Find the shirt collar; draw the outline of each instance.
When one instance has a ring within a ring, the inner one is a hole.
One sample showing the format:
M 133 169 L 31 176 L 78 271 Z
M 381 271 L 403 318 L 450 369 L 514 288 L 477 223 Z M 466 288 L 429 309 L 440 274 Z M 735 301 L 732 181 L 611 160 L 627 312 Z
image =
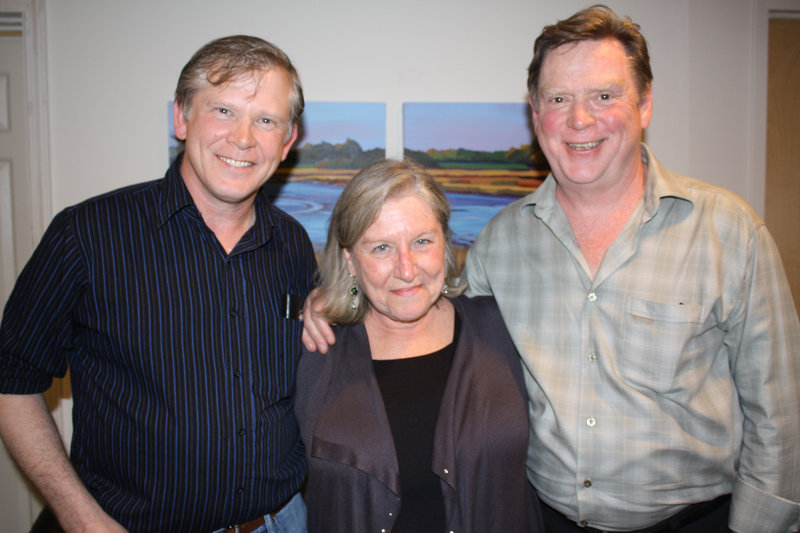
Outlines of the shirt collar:
M 184 209 L 188 210 L 202 222 L 202 218 L 183 180 L 180 169 L 184 155 L 182 151 L 170 166 L 165 175 L 159 206 L 157 225 L 162 228 L 171 218 Z M 283 242 L 273 207 L 263 186 L 255 198 L 254 207 L 256 215 L 253 227 L 247 231 L 236 248 L 245 246 L 249 249 L 260 246 L 269 241 L 273 234 L 277 236 L 279 240 Z
M 261 246 L 270 240 L 273 235 L 277 238 L 279 242 L 284 243 L 285 241 L 282 236 L 275 211 L 276 208 L 273 206 L 264 187 L 263 186 L 256 196 L 254 206 L 256 216 L 254 225 L 251 229 L 245 236 L 246 239 L 248 235 L 252 238 L 251 244 L 254 246 Z
M 647 166 L 647 173 L 645 179 L 645 193 L 644 198 L 645 208 L 648 218 L 652 217 L 658 210 L 661 200 L 665 198 L 675 198 L 692 203 L 689 191 L 676 174 L 669 170 L 660 163 L 646 144 L 642 143 L 641 148 L 642 160 Z M 523 198 L 522 207 L 534 206 L 538 216 L 545 217 L 556 205 L 556 181 L 552 174 L 549 174 L 543 183 L 534 191 Z
M 662 200 L 666 198 L 674 198 L 693 204 L 689 191 L 679 176 L 665 167 L 653 154 L 647 145 L 641 144 L 642 161 L 647 165 L 644 202 L 645 212 L 648 218 L 652 218 L 658 210 Z
M 158 217 L 157 223 L 158 227 L 162 226 L 177 213 L 185 208 L 194 207 L 194 203 L 192 198 L 181 177 L 180 168 L 184 154 L 182 151 L 172 163 L 166 173 L 163 182 L 159 204 Z

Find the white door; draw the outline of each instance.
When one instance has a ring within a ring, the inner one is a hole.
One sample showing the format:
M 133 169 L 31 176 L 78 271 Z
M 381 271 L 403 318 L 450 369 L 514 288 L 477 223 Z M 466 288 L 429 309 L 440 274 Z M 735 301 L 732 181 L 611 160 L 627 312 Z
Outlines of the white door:
M 4 32 L 0 37 L 0 254 L 0 301 L 4 305 L 20 267 L 17 260 L 21 261 L 15 241 L 15 227 L 23 224 L 26 217 L 25 207 L 28 203 L 28 180 L 19 179 L 29 175 L 29 158 L 25 82 L 25 62 L 21 12 L 5 12 L 3 16 Z M 0 533 L 7 533 L 28 531 L 39 506 L 3 446 L 0 452 L 0 514 Z
M 44 0 L 0 0 L 0 306 L 4 307 L 16 277 L 27 260 L 51 217 L 47 96 L 44 15 Z M 20 474 L 0 442 L 0 533 L 17 533 L 27 531 L 41 508 L 38 498 Z M 71 434 L 70 418 L 71 400 L 63 400 L 62 384 L 59 380 L 45 396 L 54 408 L 54 417 L 63 434 Z

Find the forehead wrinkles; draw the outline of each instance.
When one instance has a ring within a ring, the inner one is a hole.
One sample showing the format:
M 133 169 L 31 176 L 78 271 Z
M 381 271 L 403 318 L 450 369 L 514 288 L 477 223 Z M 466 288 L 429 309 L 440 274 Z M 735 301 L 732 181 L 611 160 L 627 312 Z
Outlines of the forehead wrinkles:
M 563 94 L 575 95 L 586 94 L 592 94 L 600 92 L 623 92 L 627 86 L 632 86 L 623 79 L 616 77 L 611 77 L 606 80 L 595 80 L 591 82 L 570 85 L 553 83 L 552 85 L 545 85 L 540 88 L 540 94 L 547 96 L 553 96 Z
M 538 99 L 558 95 L 577 95 L 608 91 L 637 93 L 637 89 L 633 75 L 630 58 L 626 56 L 619 61 L 611 61 L 607 55 L 601 55 L 593 53 L 580 52 L 574 57 L 552 57 L 548 55 L 542 68 L 537 95 Z M 562 51 L 560 47 L 550 53 L 568 54 L 571 48 L 574 48 L 573 43 L 569 43 L 570 48 Z
M 205 85 L 211 91 L 205 95 L 205 103 L 212 106 L 222 105 L 231 109 L 241 109 L 242 105 L 248 106 L 254 102 L 253 113 L 289 123 L 291 116 L 291 105 L 290 100 L 284 100 L 281 91 L 273 90 L 268 86 L 270 80 L 265 79 L 267 73 L 263 72 L 258 75 L 246 75 L 217 86 Z M 277 85 L 283 83 L 282 79 L 271 78 L 271 82 Z
M 238 89 L 243 88 L 252 87 L 252 91 L 247 95 L 247 99 L 252 100 L 256 98 L 259 92 L 263 88 L 264 71 L 245 73 L 219 84 L 209 84 L 209 86 L 215 89 L 220 96 L 223 96 L 225 91 L 232 88 Z
M 443 232 L 435 212 L 424 199 L 414 195 L 403 195 L 398 197 L 390 197 L 384 202 L 375 218 L 362 235 L 359 240 L 381 238 L 391 236 L 400 236 L 406 233 L 415 231 L 419 234 L 434 232 Z M 417 202 L 403 201 L 410 198 Z

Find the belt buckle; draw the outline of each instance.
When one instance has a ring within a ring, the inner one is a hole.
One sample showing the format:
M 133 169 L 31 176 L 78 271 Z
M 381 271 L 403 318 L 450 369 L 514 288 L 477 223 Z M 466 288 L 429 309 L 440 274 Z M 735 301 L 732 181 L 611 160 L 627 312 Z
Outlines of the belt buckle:
M 246 533 L 252 531 L 256 529 L 262 525 L 267 523 L 265 515 L 259 517 L 244 523 L 239 524 L 226 527 L 221 533 Z

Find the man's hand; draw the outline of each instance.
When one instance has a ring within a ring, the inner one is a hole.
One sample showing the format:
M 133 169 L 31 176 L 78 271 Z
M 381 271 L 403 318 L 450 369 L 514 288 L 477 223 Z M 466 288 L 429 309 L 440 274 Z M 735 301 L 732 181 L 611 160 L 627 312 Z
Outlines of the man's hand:
M 307 349 L 312 352 L 319 350 L 319 352 L 323 354 L 327 353 L 328 347 L 336 342 L 331 326 L 326 319 L 315 312 L 320 310 L 322 305 L 318 298 L 318 289 L 314 289 L 308 296 L 304 305 L 302 315 L 303 323 L 302 342 Z
M 127 533 L 126 529 L 104 512 L 98 506 L 93 515 L 89 516 L 83 515 L 78 521 L 68 517 L 60 521 L 61 525 L 65 532 L 88 533 Z

